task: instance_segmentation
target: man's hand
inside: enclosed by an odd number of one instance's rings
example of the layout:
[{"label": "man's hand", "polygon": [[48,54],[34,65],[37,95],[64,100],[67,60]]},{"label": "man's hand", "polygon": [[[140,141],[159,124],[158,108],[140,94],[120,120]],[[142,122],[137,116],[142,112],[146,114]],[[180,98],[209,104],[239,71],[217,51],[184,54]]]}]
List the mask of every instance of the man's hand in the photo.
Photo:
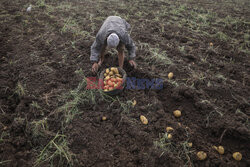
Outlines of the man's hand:
[{"label": "man's hand", "polygon": [[135,61],[133,60],[129,60],[129,64],[136,69],[137,65]]},{"label": "man's hand", "polygon": [[93,73],[97,73],[98,71],[99,65],[96,63],[95,62],[92,66],[92,71]]}]

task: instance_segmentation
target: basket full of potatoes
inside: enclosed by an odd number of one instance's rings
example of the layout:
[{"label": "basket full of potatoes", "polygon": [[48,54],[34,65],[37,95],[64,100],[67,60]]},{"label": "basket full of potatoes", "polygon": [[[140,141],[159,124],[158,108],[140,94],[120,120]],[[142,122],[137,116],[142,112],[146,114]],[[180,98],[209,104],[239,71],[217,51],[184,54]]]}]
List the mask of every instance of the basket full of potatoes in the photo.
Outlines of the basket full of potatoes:
[{"label": "basket full of potatoes", "polygon": [[102,82],[103,80],[103,87],[102,85],[103,90],[106,94],[113,95],[115,95],[119,93],[124,89],[125,85],[125,83],[127,75],[125,71],[122,68],[118,67],[111,67],[103,70],[100,74],[99,78]]}]

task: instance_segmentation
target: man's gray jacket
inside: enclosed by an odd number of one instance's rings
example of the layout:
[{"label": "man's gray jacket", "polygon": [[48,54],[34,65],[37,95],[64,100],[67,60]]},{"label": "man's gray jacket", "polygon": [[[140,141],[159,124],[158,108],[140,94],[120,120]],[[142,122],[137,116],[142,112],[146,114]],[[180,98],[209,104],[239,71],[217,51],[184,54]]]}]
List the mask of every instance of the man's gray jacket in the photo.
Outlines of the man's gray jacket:
[{"label": "man's gray jacket", "polygon": [[109,16],[104,22],[97,34],[94,42],[91,47],[91,52],[90,61],[95,62],[97,62],[99,58],[102,48],[105,47],[107,37],[112,33],[116,33],[118,36],[120,40],[125,46],[128,51],[128,59],[131,60],[136,56],[135,51],[135,45],[129,34],[130,26],[130,24],[128,23],[123,19],[117,16]]}]

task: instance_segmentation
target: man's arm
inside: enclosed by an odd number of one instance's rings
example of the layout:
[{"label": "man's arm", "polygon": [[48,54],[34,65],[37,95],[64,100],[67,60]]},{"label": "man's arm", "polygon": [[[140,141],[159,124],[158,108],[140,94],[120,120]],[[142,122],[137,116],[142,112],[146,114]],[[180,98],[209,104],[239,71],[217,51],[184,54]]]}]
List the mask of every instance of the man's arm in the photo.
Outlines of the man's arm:
[{"label": "man's arm", "polygon": [[128,59],[130,60],[134,60],[135,56],[136,58],[136,54],[135,51],[136,53],[136,48],[134,43],[130,36],[128,34],[128,39],[127,37],[128,41],[127,44],[125,46],[128,51]]},{"label": "man's arm", "polygon": [[99,56],[101,52],[102,44],[96,40],[95,40],[91,47],[91,52],[90,61],[94,63],[94,62],[98,62]]}]

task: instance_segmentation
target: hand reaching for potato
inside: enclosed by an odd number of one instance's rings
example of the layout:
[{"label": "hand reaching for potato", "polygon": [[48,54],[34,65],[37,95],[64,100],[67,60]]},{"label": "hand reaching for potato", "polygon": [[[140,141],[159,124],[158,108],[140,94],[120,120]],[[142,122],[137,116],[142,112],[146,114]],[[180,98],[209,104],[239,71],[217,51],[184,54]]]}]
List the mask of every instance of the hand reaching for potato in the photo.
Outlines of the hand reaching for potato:
[{"label": "hand reaching for potato", "polygon": [[137,65],[135,61],[133,60],[129,60],[129,64],[136,69]]},{"label": "hand reaching for potato", "polygon": [[92,71],[93,73],[97,73],[98,71],[99,65],[96,63],[95,62],[92,66]]}]

